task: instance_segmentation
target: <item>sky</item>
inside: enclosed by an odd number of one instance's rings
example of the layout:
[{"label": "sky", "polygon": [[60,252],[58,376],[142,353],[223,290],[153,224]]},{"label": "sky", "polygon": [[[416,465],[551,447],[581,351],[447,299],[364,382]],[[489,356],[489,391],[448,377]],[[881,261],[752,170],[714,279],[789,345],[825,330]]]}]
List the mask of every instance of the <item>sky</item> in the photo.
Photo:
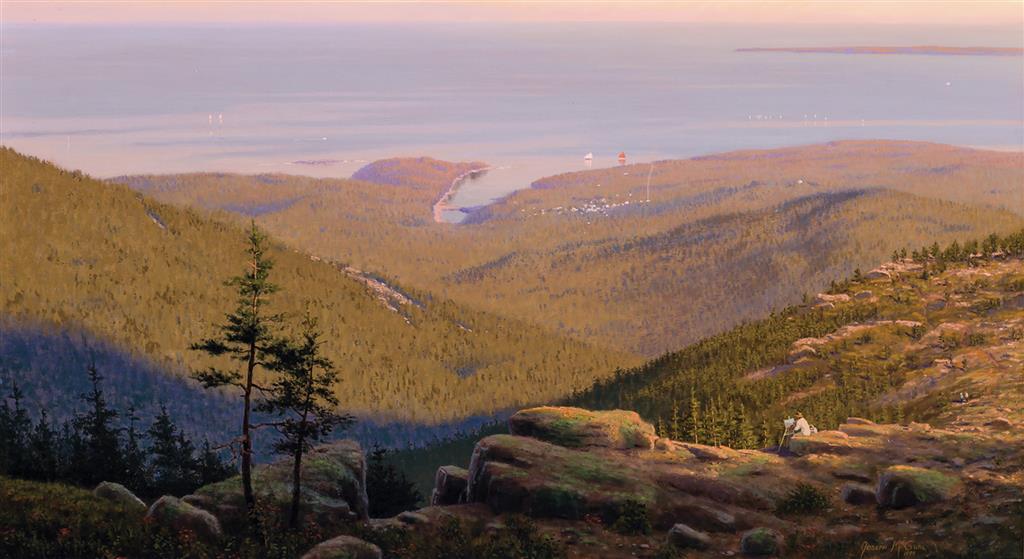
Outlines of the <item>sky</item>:
[{"label": "sky", "polygon": [[466,1],[444,2],[407,1],[393,2],[371,1],[304,0],[290,2],[249,0],[161,0],[141,1],[129,0],[75,1],[3,0],[0,4],[0,21],[7,23],[103,24],[206,23],[255,24],[280,23],[309,24],[359,22],[471,22],[510,21],[550,22],[565,21],[635,21],[758,24],[786,23],[793,24],[908,24],[1024,26],[1024,0],[985,1],[913,0],[833,0],[801,1],[797,0],[647,1]]}]

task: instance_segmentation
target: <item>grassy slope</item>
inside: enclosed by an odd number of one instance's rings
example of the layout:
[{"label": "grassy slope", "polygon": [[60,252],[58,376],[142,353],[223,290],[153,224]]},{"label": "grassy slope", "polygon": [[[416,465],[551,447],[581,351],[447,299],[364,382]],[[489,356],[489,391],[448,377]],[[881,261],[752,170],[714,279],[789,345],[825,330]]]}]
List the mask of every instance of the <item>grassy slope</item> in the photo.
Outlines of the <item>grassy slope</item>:
[{"label": "grassy slope", "polygon": [[[406,168],[423,188],[337,179],[319,180],[287,176],[189,175],[121,179],[166,201],[236,211],[239,203],[263,208],[257,219],[283,240],[312,253],[349,262],[443,296],[622,349],[654,355],[735,325],[738,321],[798,301],[801,293],[819,290],[831,280],[882,261],[895,248],[1010,231],[1024,222],[1024,156],[920,142],[846,142],[764,151],[746,151],[692,159],[574,173],[544,179],[473,216],[475,223],[459,226],[431,223],[429,205],[457,173],[455,164],[439,175],[433,162],[423,166],[408,160]],[[569,211],[603,199],[610,204],[632,203],[602,214]],[[637,205],[651,173],[651,205]],[[796,200],[782,214],[775,215],[774,208]]]},{"label": "grassy slope", "polygon": [[[3,199],[0,238],[4,239],[4,258],[0,260],[0,314],[17,322],[86,330],[123,347],[133,349],[172,369],[204,366],[207,362],[187,348],[191,342],[213,333],[213,327],[234,304],[234,297],[222,281],[243,269],[244,235],[236,225],[216,221],[197,212],[163,205],[121,186],[103,183],[3,149],[0,153]],[[298,316],[307,305],[325,330],[326,351],[343,373],[338,391],[345,408],[386,418],[432,423],[550,399],[585,386],[629,359],[562,338],[514,320],[502,319],[413,291],[410,295],[424,305],[402,304],[395,313],[368,292],[366,287],[329,264],[277,246],[273,279],[284,289],[272,298],[272,309]],[[118,371],[106,371],[111,384],[116,388]],[[457,371],[474,373],[462,379]]]}]

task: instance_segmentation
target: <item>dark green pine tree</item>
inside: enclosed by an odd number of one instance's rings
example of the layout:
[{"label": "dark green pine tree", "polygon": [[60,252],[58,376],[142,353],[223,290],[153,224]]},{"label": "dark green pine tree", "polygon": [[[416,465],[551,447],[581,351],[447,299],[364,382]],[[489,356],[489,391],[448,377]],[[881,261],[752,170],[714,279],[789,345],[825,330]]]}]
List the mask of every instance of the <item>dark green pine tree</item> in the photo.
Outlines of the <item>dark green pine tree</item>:
[{"label": "dark green pine tree", "polygon": [[229,356],[241,362],[240,370],[226,370],[213,367],[195,374],[195,378],[207,388],[230,386],[240,389],[242,404],[242,414],[239,442],[240,448],[240,470],[245,502],[251,519],[255,519],[255,498],[252,485],[253,452],[252,447],[252,409],[255,389],[254,374],[265,358],[265,352],[274,341],[269,327],[281,318],[266,312],[269,296],[279,288],[268,280],[274,262],[267,256],[267,236],[252,222],[248,239],[248,267],[244,273],[229,280],[227,284],[237,289],[238,298],[236,310],[226,316],[226,322],[220,326],[220,337],[202,340],[191,347],[214,356]]},{"label": "dark green pine tree", "polygon": [[719,404],[715,400],[711,400],[707,408],[708,445],[720,446],[723,433],[722,425],[723,419]]},{"label": "dark green pine tree", "polygon": [[170,418],[165,406],[161,405],[160,412],[147,432],[151,443],[150,451],[152,455],[152,486],[154,493],[160,495],[166,494],[181,496],[193,490],[198,484],[198,465],[194,456],[195,450],[191,442],[186,439]]},{"label": "dark green pine tree", "polygon": [[93,362],[88,367],[88,374],[92,389],[79,397],[87,404],[87,410],[75,416],[74,425],[79,437],[76,458],[72,460],[72,466],[77,472],[79,482],[89,486],[104,481],[124,482],[124,463],[120,439],[121,429],[114,424],[119,414],[108,405],[101,387],[102,378]]},{"label": "dark green pine tree", "polygon": [[773,445],[772,438],[772,431],[767,417],[762,419],[759,434],[759,439],[758,446],[763,448],[764,447]]},{"label": "dark green pine tree", "polygon": [[393,516],[407,510],[417,507],[423,497],[413,482],[407,479],[405,473],[387,460],[388,450],[375,446],[369,454],[367,470],[367,489],[369,500],[369,513],[372,518],[384,518]]},{"label": "dark green pine tree", "polygon": [[757,448],[759,443],[755,434],[753,425],[745,407],[740,407],[738,417],[738,429],[736,433],[736,439],[734,442],[735,448]]},{"label": "dark green pine tree", "polygon": [[57,479],[60,465],[57,435],[49,423],[46,411],[41,409],[39,419],[28,438],[27,450],[28,462],[32,468],[24,473],[27,477],[44,481],[53,481]]},{"label": "dark green pine tree", "polygon": [[204,440],[204,442],[197,459],[198,469],[198,477],[199,485],[203,486],[230,478],[236,470],[234,465],[229,462],[224,460],[218,452],[213,448],[208,440]]},{"label": "dark green pine tree", "polygon": [[695,393],[691,390],[691,396],[690,400],[689,413],[685,421],[686,428],[685,433],[687,440],[692,440],[694,444],[700,444],[702,432],[702,426],[701,422],[702,416],[700,403],[696,397]]},{"label": "dark green pine tree", "polygon": [[672,408],[667,437],[673,440],[680,440],[682,436],[682,428],[683,430],[682,419],[680,416],[679,405],[678,401],[673,400]]},{"label": "dark green pine tree", "polygon": [[149,479],[146,461],[146,453],[140,446],[141,435],[136,428],[137,418],[135,406],[129,406],[127,413],[129,426],[126,432],[124,455],[125,476],[124,476],[125,486],[138,493],[149,493]]},{"label": "dark green pine tree", "polygon": [[3,451],[0,455],[0,473],[18,476],[24,475],[27,465],[26,461],[27,439],[32,425],[26,410],[21,405],[23,395],[16,381],[12,382],[9,399],[4,399],[0,411],[0,447]]},{"label": "dark green pine tree", "polygon": [[268,391],[268,396],[257,405],[258,411],[278,415],[282,419],[272,423],[281,436],[273,445],[274,451],[291,457],[293,462],[292,495],[289,517],[289,526],[294,529],[298,525],[301,488],[301,470],[303,457],[315,443],[324,439],[336,428],[346,428],[355,422],[352,415],[337,413],[338,401],[333,389],[339,378],[331,361],[322,355],[320,336],[315,320],[308,315],[303,323],[303,331],[299,340],[280,340],[271,351],[272,357],[267,366],[280,374]]}]

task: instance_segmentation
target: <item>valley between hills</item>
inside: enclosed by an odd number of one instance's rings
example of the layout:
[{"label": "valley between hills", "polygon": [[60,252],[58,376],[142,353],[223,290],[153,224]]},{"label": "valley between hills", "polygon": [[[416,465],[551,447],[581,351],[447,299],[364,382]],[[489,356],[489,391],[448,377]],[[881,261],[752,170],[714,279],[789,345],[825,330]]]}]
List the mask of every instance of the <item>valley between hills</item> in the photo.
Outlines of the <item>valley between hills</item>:
[{"label": "valley between hills", "polygon": [[[916,142],[858,141],[730,153],[557,175],[470,212],[464,224],[437,223],[433,210],[458,178],[487,164],[407,158],[374,161],[348,179],[209,173],[133,176],[99,180],[5,148],[0,153],[3,171],[0,378],[21,390],[16,409],[45,410],[56,422],[79,417],[87,362],[97,365],[112,406],[138,410],[142,422],[156,421],[163,406],[188,434],[217,441],[233,436],[230,393],[202,390],[189,376],[211,366],[237,366],[189,348],[212,334],[236,300],[226,280],[244,269],[248,227],[269,232],[270,309],[289,318],[311,314],[324,330],[323,352],[340,371],[333,395],[359,420],[355,429],[317,449],[304,470],[307,530],[280,541],[281,556],[330,557],[707,557],[739,553],[805,557],[862,553],[862,547],[926,541],[935,557],[1004,557],[1020,539],[1020,449],[1024,227],[1024,155]],[[59,484],[3,478],[0,549],[35,556],[214,556],[254,556],[267,546],[247,536],[238,479],[206,483],[187,494],[134,496],[122,486],[86,491]],[[420,489],[420,501],[381,508],[379,465],[369,466],[363,450],[377,443],[397,448],[386,460]],[[287,499],[286,467],[263,458],[255,476],[270,520]],[[783,420],[798,409],[821,431],[778,449]],[[944,537],[970,527],[975,536],[951,544]],[[257,382],[270,381],[272,372],[258,368]]]}]

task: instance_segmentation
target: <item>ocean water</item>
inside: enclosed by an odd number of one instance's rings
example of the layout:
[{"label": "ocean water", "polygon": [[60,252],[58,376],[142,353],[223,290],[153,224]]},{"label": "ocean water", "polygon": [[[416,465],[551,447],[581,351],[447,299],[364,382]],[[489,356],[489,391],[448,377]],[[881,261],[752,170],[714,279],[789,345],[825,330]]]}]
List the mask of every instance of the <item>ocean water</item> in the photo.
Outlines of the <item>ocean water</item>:
[{"label": "ocean water", "polygon": [[[412,25],[119,27],[4,24],[0,49],[0,132],[3,144],[102,177],[122,174],[197,171],[269,172],[346,177],[367,162],[381,157],[426,155],[453,160],[483,160],[494,167],[485,176],[463,184],[452,202],[457,206],[477,206],[550,174],[585,168],[584,153],[594,153],[593,167],[613,166],[621,150],[631,162],[689,156],[743,148],[763,148],[857,138],[915,139],[1000,149],[1021,149],[1024,144],[1024,68],[1021,57],[899,56],[735,52],[737,48],[759,46],[923,45],[1020,47],[1024,38],[1021,22],[1003,27],[704,26],[668,24],[434,24]],[[445,217],[456,222],[461,213],[449,210]]]}]

